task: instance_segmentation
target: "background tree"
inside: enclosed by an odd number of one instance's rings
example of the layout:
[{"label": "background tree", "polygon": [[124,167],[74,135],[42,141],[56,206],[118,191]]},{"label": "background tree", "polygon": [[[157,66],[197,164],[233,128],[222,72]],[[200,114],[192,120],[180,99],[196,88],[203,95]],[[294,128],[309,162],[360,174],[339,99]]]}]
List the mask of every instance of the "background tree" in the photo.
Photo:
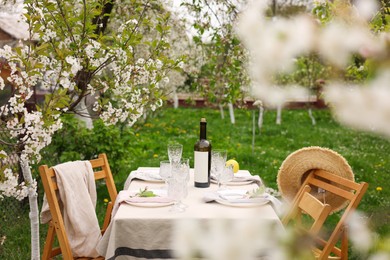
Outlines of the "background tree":
[{"label": "background tree", "polygon": [[203,62],[200,66],[199,74],[194,77],[193,85],[196,89],[208,103],[220,105],[221,111],[221,115],[223,118],[223,112],[222,107],[228,104],[231,117],[231,122],[234,123],[233,105],[239,105],[244,103],[244,99],[247,95],[248,78],[244,66],[246,59],[246,53],[233,30],[233,26],[237,17],[241,3],[221,0],[210,1],[196,0],[183,3],[193,18],[192,25],[194,29],[193,41],[202,51],[198,54],[204,57]]},{"label": "background tree", "polygon": [[[38,163],[41,158],[40,152],[46,146],[50,144],[52,135],[62,127],[61,114],[73,113],[85,117],[99,117],[107,124],[125,123],[130,126],[148,109],[154,110],[161,106],[164,92],[161,82],[166,76],[167,71],[175,69],[180,60],[169,58],[167,37],[169,33],[170,14],[161,2],[153,0],[145,1],[133,0],[103,1],[82,0],[50,1],[27,0],[25,4],[26,12],[24,16],[29,26],[30,37],[22,46],[13,48],[6,46],[0,50],[0,57],[6,60],[11,72],[7,79],[13,87],[11,97],[0,109],[1,127],[6,128],[12,137],[11,141],[3,141],[1,145],[12,145],[19,156],[25,182],[19,183],[14,181],[17,175],[7,164],[7,154],[1,148],[0,196],[11,196],[21,199],[29,195],[32,236],[32,259],[39,259],[38,214],[36,183],[31,173],[30,164]],[[37,85],[47,93],[42,103],[27,105],[36,90]],[[0,77],[0,90],[5,88],[4,80]]]}]

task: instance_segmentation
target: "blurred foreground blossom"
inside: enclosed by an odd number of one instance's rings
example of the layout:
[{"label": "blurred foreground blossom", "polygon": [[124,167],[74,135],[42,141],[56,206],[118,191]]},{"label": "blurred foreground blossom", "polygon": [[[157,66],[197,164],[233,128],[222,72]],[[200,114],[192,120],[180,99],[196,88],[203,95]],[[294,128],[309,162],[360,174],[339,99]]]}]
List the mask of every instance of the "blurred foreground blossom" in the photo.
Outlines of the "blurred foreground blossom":
[{"label": "blurred foreground blossom", "polygon": [[349,236],[353,245],[355,249],[362,253],[366,254],[373,245],[374,239],[373,235],[370,230],[367,224],[367,218],[363,215],[357,212],[355,212],[349,216],[348,222],[349,228],[348,227]]},{"label": "blurred foreground blossom", "polygon": [[272,259],[287,259],[285,252],[281,250],[279,240],[282,236],[283,228],[268,221],[262,220],[255,216],[253,218],[240,221],[233,221],[225,219],[217,219],[201,222],[193,220],[181,220],[176,224],[174,234],[173,245],[176,255],[179,259],[193,259],[199,257],[212,260],[218,260],[222,259],[229,260],[239,259],[246,260],[250,260],[260,256],[268,256]]},{"label": "blurred foreground blossom", "polygon": [[[195,220],[185,219],[175,222],[173,234],[172,245],[176,258],[180,259],[184,259],[233,260],[238,259],[243,260],[262,259],[283,260],[298,259],[302,260],[309,259],[313,259],[312,248],[316,241],[310,235],[303,233],[291,226],[285,228],[276,223],[260,219],[257,215],[240,220],[230,220],[223,218],[204,221],[200,222]],[[376,260],[389,259],[390,255],[389,238],[385,238],[384,241],[379,241],[375,233],[371,232],[368,225],[368,218],[357,212],[351,214],[348,220],[348,225],[349,237],[354,248],[362,259]]]},{"label": "blurred foreground blossom", "polygon": [[[333,16],[321,24],[317,17],[306,14],[300,14],[287,17],[269,17],[267,13],[270,1],[258,1],[254,0],[249,2],[247,7],[240,16],[236,26],[236,30],[244,45],[248,49],[249,57],[248,69],[252,82],[252,93],[256,99],[260,99],[268,105],[279,106],[290,100],[308,97],[308,89],[314,86],[292,86],[287,84],[282,86],[276,83],[277,76],[292,72],[297,58],[313,54],[317,55],[324,66],[332,67],[333,71],[326,80],[326,84],[323,90],[325,97],[335,116],[340,122],[362,130],[372,131],[390,137],[390,89],[388,83],[390,79],[389,60],[390,32],[373,33],[367,21],[379,10],[376,1],[366,0],[354,1],[355,6],[346,1],[335,2]],[[351,85],[339,74],[350,66],[352,57],[357,55],[363,59],[370,59],[372,78],[368,79],[361,85]],[[324,1],[315,3],[326,7],[329,2]],[[308,74],[313,73],[307,70]]]},{"label": "blurred foreground blossom", "polygon": [[350,215],[348,222],[348,227],[349,237],[352,243],[354,250],[358,251],[361,259],[378,260],[385,260],[390,259],[390,237],[386,237],[380,240],[376,234],[372,232],[369,227],[368,218],[361,213],[357,211]]},{"label": "blurred foreground blossom", "polygon": [[359,14],[361,15],[363,19],[370,20],[379,9],[378,1],[368,0],[358,0],[355,5],[357,9]]},{"label": "blurred foreground blossom", "polygon": [[358,129],[365,130],[370,130],[381,134],[390,136],[390,88],[388,84],[390,81],[390,71],[384,71],[374,80],[366,86],[346,86],[341,83],[330,84],[327,88],[325,95],[326,100],[331,101],[331,107],[335,112],[336,118],[343,123]]},{"label": "blurred foreground blossom", "polygon": [[265,12],[267,8],[267,1],[252,1],[247,8],[241,15],[238,22],[236,31],[249,51],[250,60],[248,65],[249,73],[252,79],[253,91],[254,96],[262,100],[273,107],[282,104],[288,99],[292,99],[307,96],[307,90],[298,86],[290,86],[286,87],[276,86],[272,81],[272,75],[278,72],[288,72],[292,70],[294,66],[294,57],[301,54],[308,53],[312,48],[315,25],[312,20],[305,16],[298,16],[291,19],[283,18],[279,18],[271,20],[265,17]]}]

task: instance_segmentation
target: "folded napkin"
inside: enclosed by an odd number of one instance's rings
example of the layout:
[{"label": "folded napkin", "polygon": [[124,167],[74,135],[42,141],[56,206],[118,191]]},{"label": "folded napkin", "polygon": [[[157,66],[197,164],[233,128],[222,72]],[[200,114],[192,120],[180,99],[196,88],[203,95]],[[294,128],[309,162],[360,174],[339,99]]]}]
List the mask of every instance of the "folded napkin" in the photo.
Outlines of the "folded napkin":
[{"label": "folded napkin", "polygon": [[233,175],[235,176],[234,177],[232,181],[232,182],[236,182],[251,181],[256,183],[260,185],[262,184],[261,178],[257,175],[249,175],[242,173],[237,173]]},{"label": "folded napkin", "polygon": [[141,167],[136,170],[137,171],[132,171],[128,177],[124,185],[124,190],[127,190],[132,180],[137,179],[147,181],[159,181],[163,182],[163,180],[159,174],[159,168],[141,168]]},{"label": "folded napkin", "polygon": [[134,196],[139,192],[137,191],[123,190],[119,192],[119,193],[114,204],[112,212],[112,218],[114,217],[119,207],[122,203],[169,203],[175,201],[171,198],[167,197],[166,191],[162,190],[153,190],[153,193],[157,195],[158,196],[152,197],[140,197]]},{"label": "folded napkin", "polygon": [[221,200],[231,203],[255,203],[253,204],[260,203],[269,202],[279,216],[281,212],[282,203],[278,199],[271,195],[267,193],[265,193],[260,196],[254,198],[250,198],[246,195],[248,191],[244,190],[223,190],[219,191],[215,191],[209,192],[204,193],[203,200],[205,203]]},{"label": "folded napkin", "polygon": [[[259,187],[262,183],[261,178],[257,175],[251,175],[245,172],[243,173],[235,173],[233,178],[230,182],[234,183],[235,182],[240,182],[251,181],[259,185]],[[211,175],[211,179],[217,181],[217,179],[215,175]]]}]

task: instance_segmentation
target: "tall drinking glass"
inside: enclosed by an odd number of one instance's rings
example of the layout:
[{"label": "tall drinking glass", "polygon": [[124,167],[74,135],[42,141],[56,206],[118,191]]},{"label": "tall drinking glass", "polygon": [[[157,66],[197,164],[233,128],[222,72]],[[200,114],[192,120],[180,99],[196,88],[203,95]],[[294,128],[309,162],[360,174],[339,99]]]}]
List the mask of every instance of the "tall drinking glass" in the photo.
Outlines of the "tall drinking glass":
[{"label": "tall drinking glass", "polygon": [[211,153],[211,172],[215,177],[216,178],[218,183],[218,187],[221,188],[221,178],[224,171],[227,157],[227,152],[226,150],[214,149]]},{"label": "tall drinking glass", "polygon": [[174,162],[176,163],[171,164],[172,168],[171,172],[172,172],[171,176],[168,180],[168,196],[174,199],[175,202],[170,211],[175,212],[181,212],[185,211],[186,205],[182,201],[188,194],[189,169],[189,159],[183,158],[178,162]]},{"label": "tall drinking glass", "polygon": [[226,184],[234,178],[234,174],[233,167],[232,165],[227,165],[229,166],[225,166],[221,173],[220,172],[218,184],[220,190],[222,190],[226,189]]},{"label": "tall drinking glass", "polygon": [[169,161],[170,161],[172,165],[172,163],[176,163],[180,161],[182,154],[183,149],[183,145],[179,144],[169,144],[168,147],[168,153]]}]

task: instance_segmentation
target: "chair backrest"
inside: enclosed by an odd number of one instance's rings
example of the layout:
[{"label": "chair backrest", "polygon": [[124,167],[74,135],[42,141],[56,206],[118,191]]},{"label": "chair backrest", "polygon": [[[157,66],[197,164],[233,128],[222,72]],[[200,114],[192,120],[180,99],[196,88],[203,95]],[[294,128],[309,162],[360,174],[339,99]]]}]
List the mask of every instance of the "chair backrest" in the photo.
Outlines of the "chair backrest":
[{"label": "chair backrest", "polygon": [[[346,207],[337,224],[328,238],[326,239],[322,237],[317,237],[318,248],[315,252],[318,259],[328,259],[332,252],[337,257],[341,259],[347,259],[348,255],[347,220],[357,207],[366,191],[368,187],[368,184],[364,182],[358,183],[341,177],[326,171],[317,169],[318,170],[312,170],[308,175],[301,188],[297,193],[296,198],[300,196],[306,190],[305,186],[310,186],[312,192],[329,192],[345,200]],[[336,245],[341,239],[341,248],[337,247]],[[325,200],[323,203],[327,203]]]},{"label": "chair backrest", "polygon": [[[42,258],[43,259],[51,259],[54,255],[62,254],[64,259],[73,259],[73,258],[69,242],[66,232],[63,218],[61,212],[58,195],[58,189],[55,172],[53,168],[50,168],[46,165],[41,165],[39,170],[50,211],[52,218],[50,223]],[[90,160],[94,173],[95,180],[104,179],[106,184],[109,195],[111,200],[108,205],[102,229],[102,232],[104,232],[110,221],[112,207],[112,203],[116,200],[117,192],[106,154],[100,154],[98,158]],[[60,247],[53,248],[53,244],[55,235],[57,236]]]},{"label": "chair backrest", "polygon": [[[294,220],[296,225],[301,229],[307,232],[312,236],[315,236],[321,229],[323,224],[327,218],[331,211],[331,205],[323,203],[309,193],[311,189],[309,185],[305,185],[294,201],[289,211],[282,220],[282,223],[286,226],[290,222]],[[311,225],[307,226],[303,226],[301,218],[303,212],[304,213],[311,217]]]}]

